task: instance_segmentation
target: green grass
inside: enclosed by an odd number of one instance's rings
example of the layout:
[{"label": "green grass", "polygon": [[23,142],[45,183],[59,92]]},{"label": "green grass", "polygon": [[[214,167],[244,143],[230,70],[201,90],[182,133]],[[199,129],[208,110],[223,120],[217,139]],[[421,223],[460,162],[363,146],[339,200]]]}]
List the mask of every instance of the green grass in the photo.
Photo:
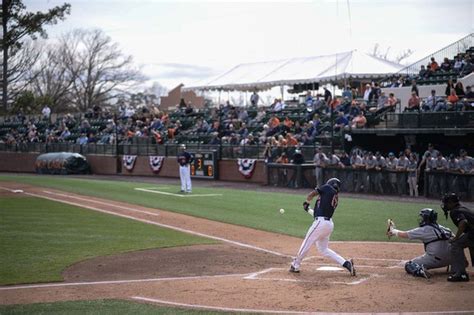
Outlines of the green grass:
[{"label": "green grass", "polygon": [[131,220],[92,211],[43,199],[28,197],[22,198],[0,198],[0,284],[5,284],[58,281],[62,281],[61,272],[65,267],[88,258],[116,253],[145,249],[208,243],[216,243],[214,241],[167,229]]},{"label": "green grass", "polygon": [[50,303],[41,303],[22,305],[10,305],[4,306],[0,305],[0,315],[28,315],[32,314],[37,315],[43,314],[54,315],[61,315],[65,314],[72,315],[100,315],[133,314],[138,314],[145,315],[150,314],[170,315],[191,314],[195,315],[214,314],[225,314],[220,312],[189,310],[174,308],[169,308],[125,301],[111,300],[97,300],[93,301],[73,301]]},{"label": "green grass", "polygon": [[[313,219],[302,211],[302,203],[309,190],[297,190],[293,193],[267,192],[199,187],[198,181],[194,183],[193,194],[221,193],[223,196],[205,198],[201,197],[193,198],[182,198],[133,190],[137,187],[152,187],[152,184],[145,183],[83,179],[55,176],[15,176],[1,175],[0,179],[49,187],[71,192],[127,202],[154,208],[158,208],[223,222],[241,225],[268,231],[282,233],[303,238],[307,229]],[[424,207],[432,207],[440,213],[439,223],[453,228],[453,224],[440,217],[442,212],[439,208],[439,203],[423,204],[404,202],[376,201],[364,199],[345,198],[343,193],[334,217],[335,229],[331,240],[366,241],[386,241],[385,226],[387,218],[394,219],[399,229],[408,229],[417,226],[417,216],[420,209]],[[161,187],[161,189],[171,192],[179,191],[179,186]],[[283,207],[286,211],[283,216],[277,211]]]}]

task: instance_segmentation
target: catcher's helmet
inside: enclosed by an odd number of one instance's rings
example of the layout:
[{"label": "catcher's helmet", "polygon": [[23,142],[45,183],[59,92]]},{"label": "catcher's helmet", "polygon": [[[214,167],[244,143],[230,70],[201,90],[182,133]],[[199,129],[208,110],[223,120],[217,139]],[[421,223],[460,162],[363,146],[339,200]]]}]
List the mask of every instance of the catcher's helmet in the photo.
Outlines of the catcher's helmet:
[{"label": "catcher's helmet", "polygon": [[438,216],[436,211],[430,208],[424,208],[420,211],[419,216],[420,216],[419,221],[419,225],[420,227],[428,224],[437,224],[437,218]]},{"label": "catcher's helmet", "polygon": [[332,187],[337,191],[339,191],[340,190],[341,182],[338,178],[330,178],[327,182],[326,184]]}]

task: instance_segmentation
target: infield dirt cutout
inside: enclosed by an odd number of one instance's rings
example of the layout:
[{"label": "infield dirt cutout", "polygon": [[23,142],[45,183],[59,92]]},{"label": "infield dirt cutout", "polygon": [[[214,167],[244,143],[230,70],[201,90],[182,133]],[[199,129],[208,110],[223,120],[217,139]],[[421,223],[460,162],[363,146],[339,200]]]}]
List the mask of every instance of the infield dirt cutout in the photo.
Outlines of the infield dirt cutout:
[{"label": "infield dirt cutout", "polygon": [[[152,303],[219,310],[250,311],[270,311],[287,313],[310,312],[431,312],[474,311],[474,281],[466,283],[449,283],[444,268],[433,270],[431,280],[417,278],[407,275],[403,269],[403,261],[423,253],[423,244],[384,242],[331,242],[329,246],[346,258],[354,258],[358,277],[350,277],[346,270],[325,270],[321,267],[338,267],[332,262],[323,258],[313,248],[302,266],[300,275],[288,273],[288,267],[302,240],[297,238],[134,205],[21,184],[0,183],[0,186],[11,190],[22,189],[24,194],[80,206],[94,210],[213,238],[222,242],[215,245],[203,245],[147,250],[96,258],[76,263],[63,271],[65,282],[59,283],[10,286],[0,287],[0,304],[11,304],[116,298]],[[21,196],[2,190],[0,197],[8,195]],[[381,233],[385,230],[382,224]]]}]

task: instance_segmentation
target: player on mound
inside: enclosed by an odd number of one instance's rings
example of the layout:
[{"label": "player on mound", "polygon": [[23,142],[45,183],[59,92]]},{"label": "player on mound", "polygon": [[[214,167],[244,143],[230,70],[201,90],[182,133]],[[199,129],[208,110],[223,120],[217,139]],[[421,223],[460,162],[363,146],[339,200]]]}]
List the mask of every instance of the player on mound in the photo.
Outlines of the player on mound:
[{"label": "player on mound", "polygon": [[[315,244],[318,250],[322,255],[335,261],[349,271],[352,276],[356,276],[356,271],[352,260],[346,260],[334,251],[328,248],[329,239],[334,229],[334,225],[332,217],[338,204],[338,194],[341,183],[339,179],[335,178],[331,178],[323,185],[314,189],[313,191],[309,193],[303,205],[304,210],[314,217],[314,221],[309,229],[297,254],[292,263],[289,271],[295,273],[299,273],[299,269],[302,261],[308,252],[311,246]],[[309,207],[312,199],[318,195],[314,210]]]},{"label": "player on mound", "polygon": [[451,264],[450,244],[449,240],[453,235],[451,230],[437,223],[437,212],[429,208],[424,208],[419,213],[419,227],[406,231],[397,230],[394,223],[391,220],[387,232],[388,237],[394,236],[414,240],[419,240],[423,242],[425,250],[424,254],[409,261],[405,265],[406,272],[416,277],[423,277],[428,279],[431,275],[426,270],[448,266]]}]

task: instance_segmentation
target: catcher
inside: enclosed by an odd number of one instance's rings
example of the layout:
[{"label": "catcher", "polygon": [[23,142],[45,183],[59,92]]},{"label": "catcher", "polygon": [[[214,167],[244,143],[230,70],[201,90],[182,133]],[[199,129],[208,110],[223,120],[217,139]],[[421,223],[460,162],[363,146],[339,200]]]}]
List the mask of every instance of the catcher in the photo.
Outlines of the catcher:
[{"label": "catcher", "polygon": [[424,208],[419,213],[419,227],[406,231],[397,230],[393,221],[389,220],[388,224],[387,233],[388,237],[395,236],[412,240],[419,240],[423,242],[425,250],[424,254],[409,261],[405,265],[406,272],[416,277],[423,277],[427,279],[431,276],[426,270],[449,266],[451,263],[450,244],[449,240],[453,235],[451,230],[437,223],[437,212],[429,208]]}]

